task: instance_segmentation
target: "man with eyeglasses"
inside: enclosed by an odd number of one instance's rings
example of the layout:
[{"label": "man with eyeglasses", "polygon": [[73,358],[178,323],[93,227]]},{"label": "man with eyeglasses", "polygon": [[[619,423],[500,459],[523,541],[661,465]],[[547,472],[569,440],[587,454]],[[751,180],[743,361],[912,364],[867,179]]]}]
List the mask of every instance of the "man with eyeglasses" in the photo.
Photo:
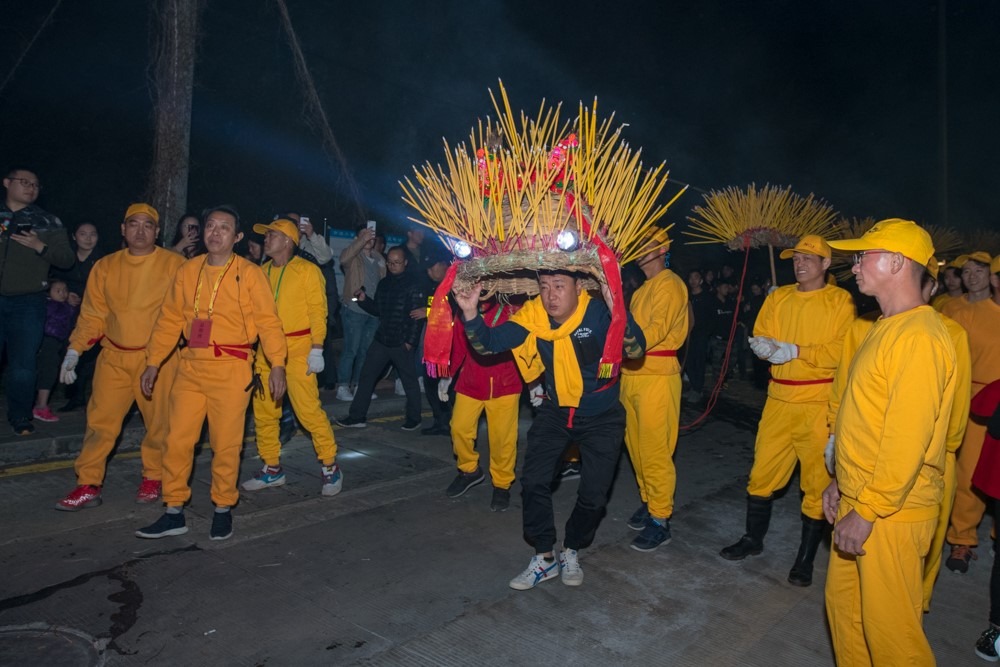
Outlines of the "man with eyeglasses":
[{"label": "man with eyeglasses", "polygon": [[43,337],[49,271],[51,266],[67,270],[73,265],[74,257],[65,229],[58,218],[34,204],[40,192],[39,179],[35,173],[25,168],[16,167],[7,171],[3,179],[6,197],[0,208],[0,354],[6,346],[8,362],[7,391],[8,420],[15,434],[26,435],[33,433],[32,412],[36,378],[36,355]]},{"label": "man with eyeglasses", "polygon": [[823,493],[823,513],[834,526],[834,540],[825,587],[826,608],[837,661],[843,664],[934,664],[934,657],[922,627],[923,570],[942,502],[948,429],[959,380],[955,345],[941,317],[923,300],[922,281],[934,249],[929,234],[910,220],[891,219],[878,222],[860,238],[829,242],[837,250],[858,251],[853,269],[860,293],[876,298],[882,314],[858,348],[851,365],[833,430],[836,478]]},{"label": "man with eyeglasses", "polygon": [[758,429],[753,463],[747,487],[746,533],[735,543],[722,549],[719,555],[728,560],[739,560],[763,552],[763,540],[769,527],[773,495],[788,484],[797,463],[800,469],[802,531],[798,554],[786,580],[794,586],[811,586],[814,559],[826,528],[823,517],[822,494],[829,482],[823,455],[829,432],[826,417],[833,377],[839,363],[844,336],[855,315],[852,298],[846,291],[827,283],[826,274],[831,262],[831,247],[818,235],[806,235],[795,246],[780,253],[782,259],[792,259],[797,284],[780,287],[766,297],[754,326],[754,336],[748,339],[752,352],[772,364],[768,395]]}]

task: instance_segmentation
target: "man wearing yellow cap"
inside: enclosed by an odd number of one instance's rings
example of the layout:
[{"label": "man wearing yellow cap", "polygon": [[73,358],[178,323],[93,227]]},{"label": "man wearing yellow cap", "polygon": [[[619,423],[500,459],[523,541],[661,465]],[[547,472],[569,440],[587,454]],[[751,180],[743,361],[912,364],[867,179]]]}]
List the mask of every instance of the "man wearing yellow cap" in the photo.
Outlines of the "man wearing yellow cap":
[{"label": "man wearing yellow cap", "polygon": [[768,396],[758,429],[753,463],[747,488],[746,532],[738,542],[722,549],[719,555],[729,560],[739,560],[763,552],[763,539],[769,526],[773,494],[788,484],[797,462],[800,469],[802,535],[795,562],[788,576],[788,582],[798,586],[811,586],[814,559],[825,529],[821,496],[830,480],[822,457],[829,433],[826,416],[833,377],[839,363],[844,335],[856,315],[850,293],[827,282],[826,275],[831,262],[831,247],[818,235],[806,235],[796,246],[781,253],[781,259],[792,259],[797,284],[780,287],[767,296],[754,326],[754,336],[749,339],[751,349],[760,358],[772,364]]},{"label": "man wearing yellow cap", "polygon": [[942,500],[947,433],[958,380],[955,348],[941,317],[922,299],[921,283],[934,249],[929,235],[913,222],[893,218],[877,223],[859,239],[829,242],[836,250],[855,251],[853,271],[860,293],[877,298],[882,314],[858,348],[850,369],[834,427],[836,480],[823,493],[823,512],[835,528],[825,591],[826,607],[838,665],[898,664],[933,665],[935,660],[922,628],[922,573]]},{"label": "man wearing yellow cap", "polygon": [[[972,396],[1000,377],[1000,346],[997,342],[997,333],[1000,329],[1000,281],[996,273],[1000,270],[1000,263],[983,250],[959,257],[956,261],[962,263],[962,279],[969,292],[964,297],[950,301],[941,311],[961,325],[968,334],[972,365]],[[966,573],[971,560],[976,559],[977,529],[986,508],[982,494],[972,486],[971,478],[981,452],[986,430],[985,425],[969,419],[956,464],[956,491],[947,538],[952,547],[946,566],[954,572]]]},{"label": "man wearing yellow cap", "polygon": [[87,427],[81,451],[75,463],[78,486],[56,505],[57,510],[72,511],[100,505],[107,460],[121,431],[122,423],[133,402],[139,406],[146,432],[140,447],[142,459],[142,479],[136,497],[136,502],[147,503],[158,501],[161,492],[162,462],[167,433],[169,396],[177,366],[176,355],[168,351],[162,367],[160,382],[162,391],[152,398],[143,397],[138,380],[146,367],[146,344],[164,298],[184,257],[155,246],[159,231],[158,212],[147,203],[135,203],[127,209],[121,229],[126,248],[97,261],[89,276],[78,320],[72,333],[61,371],[60,381],[68,385],[76,381],[76,367],[81,355],[99,342],[104,351],[97,357],[93,390],[87,408]]},{"label": "man wearing yellow cap", "polygon": [[626,413],[625,440],[636,476],[642,504],[627,522],[630,528],[641,531],[630,546],[639,551],[652,551],[671,540],[669,523],[673,510],[676,475],[673,459],[679,428],[681,380],[677,351],[683,344],[688,332],[688,305],[687,290],[683,280],[665,266],[664,257],[670,245],[666,230],[659,230],[650,239],[647,253],[637,261],[647,280],[633,294],[629,310],[646,337],[646,353],[641,359],[623,360],[620,398]]},{"label": "man wearing yellow cap", "polygon": [[204,217],[204,241],[208,255],[192,258],[181,265],[166,296],[146,348],[146,369],[139,380],[142,391],[148,398],[164,389],[157,383],[163,363],[182,335],[187,343],[179,352],[179,368],[170,395],[170,422],[164,459],[163,498],[168,510],[153,524],[136,531],[136,537],[155,539],[188,532],[182,508],[192,495],[189,487],[194,451],[207,417],[212,455],[211,499],[216,505],[209,538],[222,541],[232,536],[232,507],[239,500],[237,485],[246,411],[254,381],[251,355],[256,341],[272,365],[268,387],[276,402],[285,394],[285,337],[268,280],[261,268],[232,252],[235,245],[242,237],[238,213],[228,205],[208,209]]},{"label": "man wearing yellow cap", "polygon": [[[264,235],[264,253],[271,259],[261,267],[268,279],[284,330],[288,354],[286,372],[288,397],[300,422],[311,435],[316,452],[321,464],[322,496],[333,496],[340,492],[343,479],[336,461],[336,444],[329,419],[322,408],[318,393],[317,374],[324,370],[323,346],[326,333],[327,310],[326,283],[321,271],[315,264],[295,255],[299,240],[299,228],[290,219],[278,219],[266,225],[256,224],[252,230]],[[257,355],[254,368],[262,381],[263,391],[254,396],[253,403],[258,453],[264,464],[262,469],[240,486],[245,490],[252,491],[285,485],[285,475],[280,464],[281,444],[279,438],[279,422],[281,415],[281,402],[274,399],[268,387],[272,364],[262,355]]]}]

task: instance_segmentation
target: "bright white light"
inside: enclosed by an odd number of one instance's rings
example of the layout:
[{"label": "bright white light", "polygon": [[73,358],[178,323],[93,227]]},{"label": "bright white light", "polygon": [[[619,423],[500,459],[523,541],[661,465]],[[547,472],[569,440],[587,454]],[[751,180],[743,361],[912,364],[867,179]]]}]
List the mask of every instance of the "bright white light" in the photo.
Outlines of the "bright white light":
[{"label": "bright white light", "polygon": [[578,240],[576,233],[569,230],[564,230],[559,232],[556,239],[556,243],[560,250],[571,251],[577,248]]},{"label": "bright white light", "polygon": [[472,255],[472,248],[468,242],[462,241],[457,241],[453,247],[454,255],[460,259],[465,259]]}]

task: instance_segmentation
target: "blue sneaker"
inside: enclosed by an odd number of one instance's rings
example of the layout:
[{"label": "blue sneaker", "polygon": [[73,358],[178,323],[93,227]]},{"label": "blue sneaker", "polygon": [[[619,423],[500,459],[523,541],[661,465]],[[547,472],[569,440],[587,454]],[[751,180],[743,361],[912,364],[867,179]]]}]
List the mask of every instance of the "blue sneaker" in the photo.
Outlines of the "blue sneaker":
[{"label": "blue sneaker", "polygon": [[248,491],[255,491],[270,487],[276,487],[284,485],[286,481],[285,475],[280,465],[273,467],[265,464],[262,469],[256,472],[252,478],[247,480],[240,485],[242,489]]},{"label": "blue sneaker", "polygon": [[321,470],[323,479],[321,494],[328,497],[337,495],[341,492],[343,483],[343,476],[338,465],[335,463],[331,466],[322,466]]},{"label": "blue sneaker", "polygon": [[536,554],[529,563],[528,568],[509,582],[509,586],[516,590],[528,590],[542,582],[559,576],[560,572],[559,559],[553,558],[551,562],[547,562],[542,555]]},{"label": "blue sneaker", "polygon": [[661,545],[669,543],[671,539],[671,534],[669,524],[669,519],[661,521],[651,517],[647,521],[646,526],[634,540],[631,544],[631,548],[643,552],[648,552],[656,549]]},{"label": "blue sneaker", "polygon": [[642,531],[645,527],[650,517],[648,510],[647,504],[643,503],[633,514],[628,520],[627,523],[628,528],[638,531]]}]

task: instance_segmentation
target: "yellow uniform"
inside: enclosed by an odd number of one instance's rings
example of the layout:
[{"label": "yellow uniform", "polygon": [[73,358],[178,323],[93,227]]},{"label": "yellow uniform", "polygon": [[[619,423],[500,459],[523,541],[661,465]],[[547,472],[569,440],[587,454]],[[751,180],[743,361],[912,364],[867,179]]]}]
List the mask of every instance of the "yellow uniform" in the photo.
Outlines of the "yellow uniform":
[{"label": "yellow uniform", "polygon": [[[269,261],[261,267],[269,282],[283,328],[288,352],[286,371],[288,397],[300,422],[311,435],[318,458],[325,465],[332,465],[336,455],[336,445],[330,422],[320,403],[316,376],[308,373],[308,356],[314,345],[322,346],[326,334],[327,306],[324,278],[319,268],[307,260],[294,256],[283,267],[276,267]],[[272,363],[263,355],[256,355],[255,370],[260,375],[264,392],[254,397],[253,404],[258,452],[262,460],[269,466],[278,466],[280,458],[279,423],[282,405],[273,401],[268,384]]]},{"label": "yellow uniform", "polygon": [[934,658],[922,629],[922,571],[943,496],[946,441],[958,381],[955,350],[944,323],[930,306],[921,306],[876,322],[854,357],[835,426],[837,479],[841,496],[838,520],[852,510],[873,525],[862,556],[847,556],[833,549],[826,582],[826,605],[838,665],[903,664],[933,665]]},{"label": "yellow uniform", "polygon": [[823,519],[821,496],[830,479],[825,467],[823,453],[828,438],[827,411],[834,373],[839,363],[844,336],[855,315],[853,302],[849,293],[829,284],[820,289],[804,292],[791,285],[779,288],[766,298],[754,327],[754,336],[771,338],[798,345],[798,357],[786,363],[772,366],[767,400],[758,429],[753,465],[747,489],[751,497],[767,498],[788,484],[797,461],[800,465],[800,484],[804,495],[801,507],[802,515],[814,520]]},{"label": "yellow uniform", "polygon": [[[971,395],[974,395],[986,385],[1000,378],[1000,344],[997,337],[1000,326],[1000,306],[990,298],[969,304],[965,298],[950,301],[943,311],[967,331],[971,357],[972,375]],[[985,425],[969,419],[956,464],[955,497],[947,537],[951,544],[973,546],[977,544],[977,527],[985,510],[985,503],[978,491],[972,489],[971,478],[981,452],[986,430]]]},{"label": "yellow uniform", "polygon": [[178,267],[185,261],[181,255],[155,247],[151,254],[135,256],[123,249],[97,261],[89,276],[78,320],[69,342],[69,348],[83,353],[99,341],[103,349],[96,362],[93,391],[87,407],[87,427],[81,451],[75,463],[78,484],[101,486],[105,475],[106,462],[121,431],[122,422],[133,402],[138,405],[147,431],[140,446],[144,478],[157,481],[162,480],[162,460],[167,436],[169,396],[177,366],[176,355],[170,355],[172,348],[165,351],[166,361],[161,369],[159,384],[161,391],[148,400],[142,393],[138,382],[146,367],[145,348],[158,313]]},{"label": "yellow uniform", "polygon": [[646,355],[640,359],[623,361],[620,399],[626,410],[625,441],[634,467],[641,498],[651,516],[666,519],[672,516],[676,479],[673,457],[678,435],[681,387],[680,367],[676,354],[688,333],[688,302],[686,285],[678,276],[667,268],[645,282],[633,295],[630,311],[646,337]]},{"label": "yellow uniform", "polygon": [[938,312],[943,312],[944,306],[957,298],[947,293],[942,293],[933,298],[930,305]]},{"label": "yellow uniform", "polygon": [[[225,266],[209,266],[205,255],[183,262],[165,299],[146,350],[147,364],[159,367],[182,335],[191,342],[193,321],[209,319],[212,328],[205,347],[186,346],[179,351],[179,366],[170,399],[171,420],[164,459],[163,498],[168,507],[180,507],[191,497],[188,483],[193,463],[193,455],[206,415],[209,423],[210,444],[213,451],[211,498],[216,505],[228,508],[239,500],[236,485],[246,409],[250,399],[252,345],[259,339],[261,348],[273,366],[284,366],[286,357],[285,339],[268,280],[259,267],[234,254]],[[154,394],[161,389],[157,383]]]}]

